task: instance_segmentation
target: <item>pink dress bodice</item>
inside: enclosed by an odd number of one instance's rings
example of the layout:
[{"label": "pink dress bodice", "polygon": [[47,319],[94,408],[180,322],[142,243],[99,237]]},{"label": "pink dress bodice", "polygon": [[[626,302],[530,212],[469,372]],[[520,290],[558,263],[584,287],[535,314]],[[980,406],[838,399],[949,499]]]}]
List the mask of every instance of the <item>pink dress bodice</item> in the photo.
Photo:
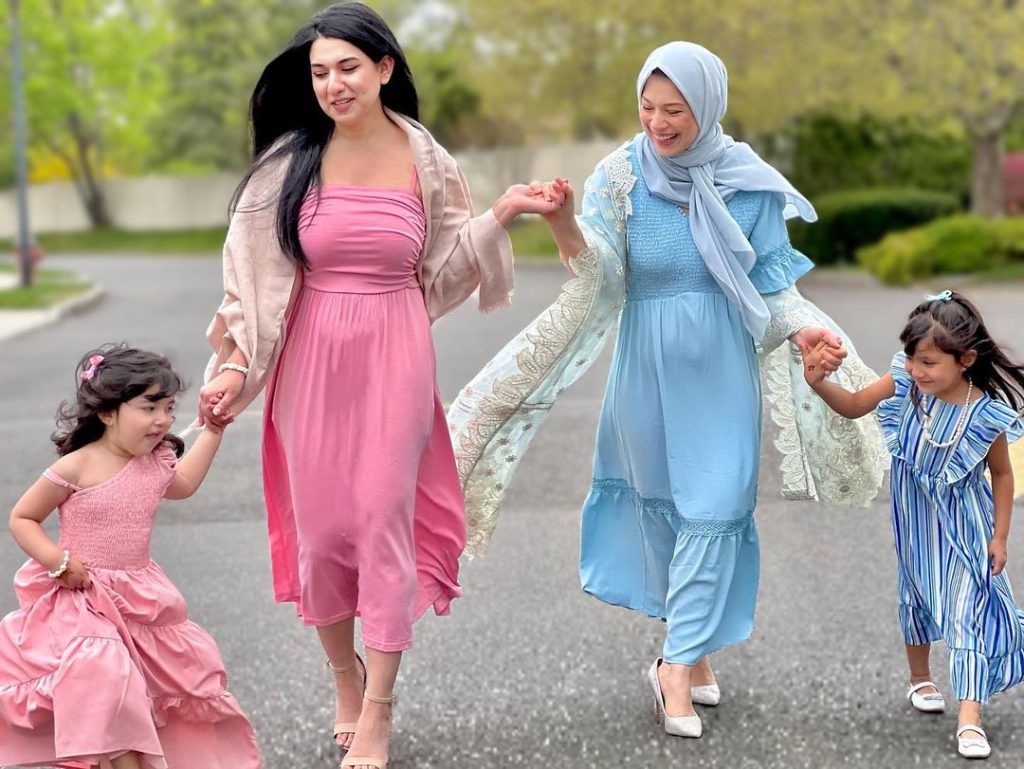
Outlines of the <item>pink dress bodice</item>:
[{"label": "pink dress bodice", "polygon": [[164,445],[151,454],[133,457],[118,473],[103,483],[83,489],[74,486],[47,469],[44,474],[48,479],[71,489],[74,493],[59,507],[60,523],[60,546],[70,551],[88,567],[110,569],[133,569],[145,567],[150,561],[150,539],[155,512],[175,472],[176,460],[173,450]]},{"label": "pink dress bodice", "polygon": [[372,188],[330,184],[309,192],[302,206],[299,223],[300,242],[309,264],[304,277],[304,287],[325,292],[372,294],[418,287],[416,268],[426,237],[426,220],[422,205],[414,190],[415,178],[411,189]]}]

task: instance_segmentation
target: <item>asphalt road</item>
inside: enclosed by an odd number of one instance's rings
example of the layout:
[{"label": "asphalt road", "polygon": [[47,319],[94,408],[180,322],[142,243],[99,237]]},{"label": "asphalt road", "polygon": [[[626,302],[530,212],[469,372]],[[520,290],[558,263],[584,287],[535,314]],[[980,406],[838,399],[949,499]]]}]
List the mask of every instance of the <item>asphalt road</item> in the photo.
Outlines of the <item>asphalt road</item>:
[{"label": "asphalt road", "polygon": [[[526,456],[509,493],[509,503],[489,554],[463,566],[464,595],[448,618],[424,618],[400,675],[392,769],[428,767],[887,767],[957,765],[954,712],[931,718],[915,713],[904,700],[906,672],[895,609],[895,567],[885,497],[863,510],[847,511],[781,500],[771,428],[766,433],[758,519],[763,551],[759,610],[753,639],[716,655],[715,666],[724,695],[721,707],[704,710],[705,736],[697,742],[669,738],[654,726],[644,674],[662,643],[662,624],[584,597],[577,580],[578,510],[587,490],[596,422],[610,353],[563,398]],[[218,638],[230,675],[230,687],[254,722],[267,769],[337,766],[330,733],[333,716],[331,682],[314,633],[299,624],[290,606],[272,603],[259,474],[259,401],[233,426],[208,481],[194,499],[164,504],[154,538],[154,555],[185,594],[193,617]],[[0,343],[0,509],[7,510],[54,457],[48,440],[57,404],[72,393],[74,364],[84,351],[102,342],[123,340],[169,353],[192,384],[181,412],[188,413],[207,356],[202,332],[219,299],[219,261],[205,258],[79,258],[50,261],[70,265],[104,283],[108,296],[99,306],[52,327]],[[513,308],[481,317],[468,305],[435,325],[441,389],[449,399],[501,345],[553,299],[564,276],[555,266],[521,266]],[[841,323],[870,366],[883,370],[895,349],[903,317],[926,288],[883,290],[859,274],[829,273],[804,279],[800,288]],[[986,709],[986,725],[995,750],[990,767],[1024,764],[1024,698],[1012,691]],[[994,334],[1024,352],[1024,287],[1011,285],[970,288]],[[0,613],[15,607],[9,580],[24,557],[8,537],[0,538]],[[1024,575],[1024,525],[1017,523],[1011,537],[1009,574]],[[934,674],[948,693],[945,653],[935,651]]]}]

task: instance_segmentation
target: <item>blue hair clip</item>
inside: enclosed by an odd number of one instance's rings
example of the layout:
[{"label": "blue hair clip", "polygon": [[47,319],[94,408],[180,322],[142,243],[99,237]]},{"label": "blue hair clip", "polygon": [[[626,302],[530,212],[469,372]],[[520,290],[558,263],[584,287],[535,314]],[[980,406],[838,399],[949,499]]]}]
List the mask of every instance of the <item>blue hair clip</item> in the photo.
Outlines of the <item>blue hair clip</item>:
[{"label": "blue hair clip", "polygon": [[924,296],[924,301],[940,301],[947,302],[952,299],[952,291],[948,289],[937,294]]}]

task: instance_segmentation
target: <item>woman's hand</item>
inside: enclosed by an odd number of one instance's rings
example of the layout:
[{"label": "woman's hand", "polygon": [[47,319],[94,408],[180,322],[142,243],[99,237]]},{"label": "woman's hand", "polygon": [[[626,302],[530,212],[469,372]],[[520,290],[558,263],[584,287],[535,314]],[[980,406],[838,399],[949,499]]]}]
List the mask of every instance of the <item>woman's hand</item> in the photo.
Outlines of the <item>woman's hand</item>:
[{"label": "woman's hand", "polygon": [[90,576],[83,563],[74,557],[69,558],[67,569],[56,579],[64,588],[71,589],[88,589],[92,584]]},{"label": "woman's hand", "polygon": [[554,182],[545,184],[536,182],[529,185],[517,184],[510,187],[495,203],[493,207],[494,214],[499,223],[506,229],[519,214],[530,213],[546,216],[554,213],[565,207],[565,198],[563,193],[555,189]]},{"label": "woman's hand", "polygon": [[820,350],[821,365],[824,369],[825,375],[832,373],[840,367],[843,360],[848,354],[841,339],[828,329],[816,326],[807,326],[794,333],[790,338],[799,348],[803,357],[814,353],[822,342],[826,343]]},{"label": "woman's hand", "polygon": [[198,422],[204,426],[208,421],[216,425],[218,429],[222,429],[235,417],[230,408],[231,404],[244,387],[245,375],[238,371],[230,369],[226,369],[215,377],[200,390]]},{"label": "woman's hand", "polygon": [[993,576],[998,575],[1004,568],[1007,561],[1007,540],[996,537],[993,537],[988,546],[988,552]]},{"label": "woman's hand", "polygon": [[812,350],[801,350],[803,361],[805,382],[813,389],[825,379],[828,373],[823,364],[823,359],[828,346],[827,342],[822,341]]}]

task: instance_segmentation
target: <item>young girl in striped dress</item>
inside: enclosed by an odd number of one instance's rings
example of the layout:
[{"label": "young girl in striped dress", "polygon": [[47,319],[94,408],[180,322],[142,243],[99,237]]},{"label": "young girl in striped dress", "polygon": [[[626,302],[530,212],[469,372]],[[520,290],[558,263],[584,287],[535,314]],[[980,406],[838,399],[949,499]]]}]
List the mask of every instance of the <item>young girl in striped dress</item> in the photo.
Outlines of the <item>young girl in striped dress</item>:
[{"label": "young girl in striped dress", "polygon": [[957,734],[959,754],[967,758],[985,758],[992,752],[981,724],[981,706],[991,696],[1024,680],[1024,613],[1016,604],[1004,569],[1013,498],[1013,478],[1008,445],[1024,433],[1020,412],[1024,402],[1024,368],[1011,362],[993,341],[976,307],[962,295],[949,290],[928,298],[913,310],[900,337],[904,352],[896,353],[888,373],[865,389],[852,393],[826,380],[821,363],[822,346],[804,357],[805,380],[833,410],[851,419],[876,411],[891,453],[891,493],[894,537],[898,566],[899,614],[910,666],[911,686],[907,696],[917,710],[941,713],[945,702],[930,679],[929,660],[930,643],[942,639],[949,649],[952,690],[961,704]]}]

